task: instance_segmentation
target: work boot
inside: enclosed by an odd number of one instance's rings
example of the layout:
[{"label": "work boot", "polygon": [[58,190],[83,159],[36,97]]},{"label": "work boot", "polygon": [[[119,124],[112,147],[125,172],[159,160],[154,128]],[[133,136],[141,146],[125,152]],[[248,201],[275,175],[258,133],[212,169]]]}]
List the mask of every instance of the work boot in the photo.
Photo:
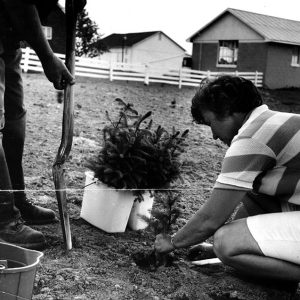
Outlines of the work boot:
[{"label": "work boot", "polygon": [[26,113],[24,113],[20,118],[7,120],[3,132],[3,147],[8,168],[12,187],[14,191],[14,197],[15,205],[20,211],[22,217],[27,224],[38,225],[58,222],[55,214],[52,210],[33,205],[28,201],[24,192],[25,186],[22,162],[25,135],[26,119]]},{"label": "work boot", "polygon": [[58,219],[57,219],[54,211],[50,209],[44,208],[33,204],[26,199],[22,200],[24,201],[18,201],[16,198],[15,205],[19,210],[21,214],[22,218],[25,222],[26,224],[33,225],[41,225],[54,223],[58,222]]},{"label": "work boot", "polygon": [[0,241],[16,245],[25,248],[39,250],[44,248],[46,244],[46,241],[42,233],[31,228],[25,225],[22,219],[18,217],[18,219],[8,223],[1,227],[0,232]]}]

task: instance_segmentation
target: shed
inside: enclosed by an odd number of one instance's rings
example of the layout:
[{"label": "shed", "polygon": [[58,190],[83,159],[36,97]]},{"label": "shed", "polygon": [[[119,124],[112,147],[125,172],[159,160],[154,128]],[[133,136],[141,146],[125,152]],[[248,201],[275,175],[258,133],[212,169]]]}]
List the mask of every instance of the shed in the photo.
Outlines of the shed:
[{"label": "shed", "polygon": [[183,63],[183,58],[187,56],[185,49],[161,31],[152,31],[148,32],[126,33],[122,34],[116,33],[109,35],[102,40],[106,45],[110,51],[99,56],[101,60],[113,62],[120,62],[132,64],[145,64],[165,68],[174,68],[179,69]]},{"label": "shed", "polygon": [[192,68],[198,70],[207,70],[221,72],[235,71],[246,72],[253,72],[258,71],[264,73],[264,86],[271,89],[291,87],[300,87],[300,21],[295,21],[251,12],[228,8],[186,40],[193,43],[192,58]]}]

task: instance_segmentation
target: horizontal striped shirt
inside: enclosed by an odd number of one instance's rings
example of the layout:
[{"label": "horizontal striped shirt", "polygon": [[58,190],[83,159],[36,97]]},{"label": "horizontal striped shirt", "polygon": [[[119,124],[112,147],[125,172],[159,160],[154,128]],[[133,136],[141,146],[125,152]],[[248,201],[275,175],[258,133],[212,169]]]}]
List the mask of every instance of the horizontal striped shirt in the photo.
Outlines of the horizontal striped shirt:
[{"label": "horizontal striped shirt", "polygon": [[217,179],[215,188],[227,188],[239,190],[253,190],[259,193],[278,197],[282,203],[291,203],[300,205],[300,115],[269,110],[266,105],[261,105],[252,111],[250,115],[238,132],[226,153],[222,166],[221,172]]}]

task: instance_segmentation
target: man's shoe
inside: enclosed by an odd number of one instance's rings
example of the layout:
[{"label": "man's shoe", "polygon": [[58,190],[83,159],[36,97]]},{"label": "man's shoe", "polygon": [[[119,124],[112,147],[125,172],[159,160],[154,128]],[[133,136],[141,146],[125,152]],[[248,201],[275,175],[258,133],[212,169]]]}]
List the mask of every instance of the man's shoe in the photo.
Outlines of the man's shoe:
[{"label": "man's shoe", "polygon": [[22,219],[24,220],[26,224],[33,225],[42,225],[47,224],[54,223],[58,222],[58,219],[57,219],[54,211],[53,210],[34,205],[27,200],[18,203],[17,200],[15,204],[20,211]]},{"label": "man's shoe", "polygon": [[46,241],[42,233],[31,228],[25,225],[24,226],[24,221],[20,218],[5,225],[0,227],[0,241],[16,245],[25,248],[38,250],[43,249],[46,245]]}]

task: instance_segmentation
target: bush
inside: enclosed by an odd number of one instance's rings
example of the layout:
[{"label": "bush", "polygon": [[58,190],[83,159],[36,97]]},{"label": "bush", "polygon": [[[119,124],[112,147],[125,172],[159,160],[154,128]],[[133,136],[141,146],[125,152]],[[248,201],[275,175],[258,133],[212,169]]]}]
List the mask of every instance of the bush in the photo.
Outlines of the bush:
[{"label": "bush", "polygon": [[110,124],[103,129],[103,146],[96,157],[90,160],[88,166],[94,173],[96,178],[111,187],[118,189],[128,189],[135,190],[136,195],[141,196],[144,190],[154,190],[168,187],[171,182],[179,177],[181,163],[179,159],[179,154],[183,151],[184,143],[189,130],[185,130],[182,134],[173,127],[171,134],[160,125],[154,130],[152,130],[153,120],[145,122],[152,114],[151,110],[142,116],[134,109],[132,104],[125,103],[122,99],[117,98],[116,100],[120,106],[120,110],[119,115],[116,121],[112,121],[107,111],[106,116]]}]

